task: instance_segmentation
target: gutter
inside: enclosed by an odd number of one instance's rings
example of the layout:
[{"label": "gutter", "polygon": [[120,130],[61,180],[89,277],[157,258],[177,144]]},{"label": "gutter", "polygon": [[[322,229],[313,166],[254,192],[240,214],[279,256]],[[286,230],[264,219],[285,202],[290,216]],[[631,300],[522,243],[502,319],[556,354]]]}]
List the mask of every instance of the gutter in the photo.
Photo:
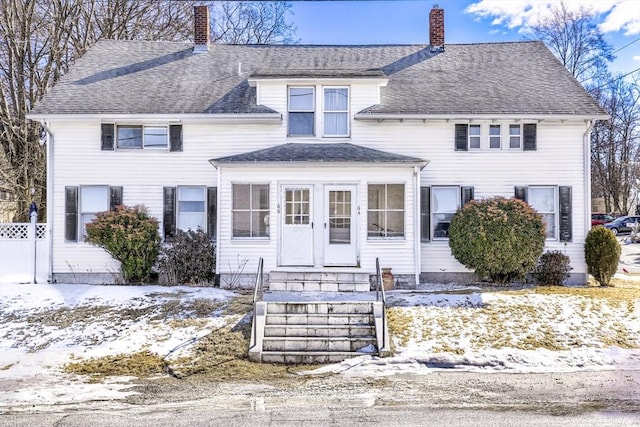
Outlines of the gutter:
[{"label": "gutter", "polygon": [[517,115],[496,113],[492,114],[478,114],[471,112],[467,113],[431,114],[413,114],[391,113],[357,113],[354,117],[355,120],[364,121],[424,121],[422,122],[440,120],[466,122],[467,123],[477,120],[522,120],[542,122],[547,120],[550,121],[567,121],[590,120],[605,120],[610,117],[607,115],[581,115],[542,113],[521,114]]},{"label": "gutter", "polygon": [[101,113],[89,114],[45,114],[31,113],[27,115],[27,118],[34,121],[41,120],[71,121],[75,122],[83,120],[92,121],[98,120],[105,122],[113,121],[128,122],[137,122],[141,121],[150,122],[167,122],[171,123],[182,122],[223,122],[246,123],[282,123],[283,117],[281,113],[274,112],[272,113],[236,113],[214,114],[201,113],[191,114],[187,113],[167,114],[142,113],[124,114]]},{"label": "gutter", "polygon": [[54,134],[47,125],[45,120],[41,119],[40,124],[44,129],[48,136],[46,143],[47,156],[46,163],[47,185],[47,232],[49,252],[48,257],[48,283],[53,283],[53,204],[53,195],[54,175],[52,165]]}]

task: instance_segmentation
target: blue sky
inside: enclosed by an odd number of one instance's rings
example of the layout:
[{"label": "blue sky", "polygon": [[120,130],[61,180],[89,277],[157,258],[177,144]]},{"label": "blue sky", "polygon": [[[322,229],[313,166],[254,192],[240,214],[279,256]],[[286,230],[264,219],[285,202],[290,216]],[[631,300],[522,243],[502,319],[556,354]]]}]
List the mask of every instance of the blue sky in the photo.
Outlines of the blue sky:
[{"label": "blue sky", "polygon": [[[329,1],[294,1],[292,10],[294,15],[290,17],[297,27],[297,36],[302,44],[419,44],[428,43],[428,12],[435,3],[445,10],[445,43],[470,43],[512,41],[519,41],[532,37],[526,32],[527,24],[534,21],[548,10],[549,5],[558,4],[561,0],[370,0],[348,1],[333,0]],[[563,0],[569,8],[587,7],[597,14],[597,21],[607,41],[620,51],[616,53],[617,59],[609,66],[612,71],[625,74],[640,67],[640,0]],[[640,71],[633,74],[640,78]]]}]

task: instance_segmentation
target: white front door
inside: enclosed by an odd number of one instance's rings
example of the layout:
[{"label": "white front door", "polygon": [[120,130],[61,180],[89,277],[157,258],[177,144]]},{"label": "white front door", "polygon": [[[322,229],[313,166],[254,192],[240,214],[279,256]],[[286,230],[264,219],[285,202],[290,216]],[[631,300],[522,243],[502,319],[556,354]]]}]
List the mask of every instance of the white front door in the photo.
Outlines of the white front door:
[{"label": "white front door", "polygon": [[356,208],[356,185],[326,185],[325,190],[324,223],[324,266],[355,266],[357,262],[357,239]]},{"label": "white front door", "polygon": [[282,235],[281,246],[281,265],[288,266],[311,266],[314,264],[313,257],[313,220],[312,216],[313,210],[312,202],[313,186],[309,185],[287,185],[282,187],[281,212]]}]

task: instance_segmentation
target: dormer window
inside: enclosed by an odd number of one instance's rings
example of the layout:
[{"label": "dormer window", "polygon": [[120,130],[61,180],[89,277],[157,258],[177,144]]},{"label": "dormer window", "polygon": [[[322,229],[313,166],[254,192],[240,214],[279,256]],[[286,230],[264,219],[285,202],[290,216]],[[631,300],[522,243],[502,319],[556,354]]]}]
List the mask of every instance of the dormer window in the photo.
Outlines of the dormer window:
[{"label": "dormer window", "polygon": [[[349,137],[349,89],[345,87],[334,87],[311,86],[307,87],[288,87],[288,137],[316,137],[316,129],[320,129],[323,137]],[[316,92],[322,96],[316,97]],[[315,114],[317,110],[320,114]]]},{"label": "dormer window", "polygon": [[331,137],[344,137],[348,136],[348,115],[349,111],[348,88],[324,88],[324,136]]},{"label": "dormer window", "polygon": [[313,87],[290,87],[288,98],[289,125],[288,136],[315,136],[315,99]]}]

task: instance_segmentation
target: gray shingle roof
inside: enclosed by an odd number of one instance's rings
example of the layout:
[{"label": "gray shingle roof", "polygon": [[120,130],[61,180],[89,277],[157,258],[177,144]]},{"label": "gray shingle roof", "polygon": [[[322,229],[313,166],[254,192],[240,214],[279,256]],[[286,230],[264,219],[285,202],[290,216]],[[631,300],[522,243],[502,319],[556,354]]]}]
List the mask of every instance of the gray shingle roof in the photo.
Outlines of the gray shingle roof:
[{"label": "gray shingle roof", "polygon": [[101,41],[89,50],[33,110],[34,114],[91,114],[266,113],[275,112],[269,108],[256,104],[256,89],[248,84],[248,77],[292,77],[308,76],[369,78],[383,76],[389,77],[388,85],[381,88],[381,103],[367,109],[362,113],[401,114],[561,114],[596,115],[605,114],[568,72],[541,42],[529,42],[447,45],[445,52],[432,52],[427,45],[344,46],[212,45],[208,52],[193,54],[191,44],[173,42]]},{"label": "gray shingle roof", "polygon": [[358,162],[363,163],[385,163],[412,164],[425,162],[418,158],[395,154],[347,143],[334,143],[330,144],[314,143],[288,143],[264,149],[220,158],[211,160],[217,163],[277,162],[323,162],[346,163]]}]

